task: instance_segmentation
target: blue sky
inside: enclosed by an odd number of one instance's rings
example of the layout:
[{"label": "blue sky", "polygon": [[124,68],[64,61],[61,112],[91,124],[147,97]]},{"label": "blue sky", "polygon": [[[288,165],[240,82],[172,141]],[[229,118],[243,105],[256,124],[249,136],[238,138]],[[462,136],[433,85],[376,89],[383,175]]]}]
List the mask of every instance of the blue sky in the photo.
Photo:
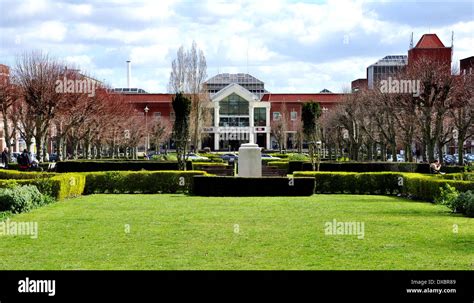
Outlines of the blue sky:
[{"label": "blue sky", "polygon": [[240,0],[233,1],[219,0],[198,1],[184,0],[86,0],[82,1],[62,0],[0,0],[0,63],[14,66],[17,55],[27,50],[42,50],[57,58],[80,68],[100,80],[104,80],[114,87],[124,87],[126,83],[126,60],[132,60],[132,85],[153,92],[166,92],[171,63],[179,46],[189,47],[194,39],[207,57],[209,78],[219,72],[248,72],[265,82],[270,92],[318,92],[324,88],[338,93],[349,86],[352,80],[365,77],[366,67],[388,54],[406,54],[413,31],[416,43],[423,33],[437,33],[445,45],[451,45],[451,32],[454,31],[454,63],[458,65],[459,59],[474,55],[474,2],[470,1],[328,1]]}]

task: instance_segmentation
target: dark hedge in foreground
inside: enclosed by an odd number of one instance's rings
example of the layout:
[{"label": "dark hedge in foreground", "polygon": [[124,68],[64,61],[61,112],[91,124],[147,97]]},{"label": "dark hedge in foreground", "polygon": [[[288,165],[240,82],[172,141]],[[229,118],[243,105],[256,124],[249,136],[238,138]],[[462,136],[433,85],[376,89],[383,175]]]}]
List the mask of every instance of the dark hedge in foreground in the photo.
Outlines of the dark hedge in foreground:
[{"label": "dark hedge in foreground", "polygon": [[[177,162],[164,162],[139,160],[137,161],[61,161],[56,163],[56,172],[85,172],[108,171],[136,171],[145,170],[150,171],[177,170],[178,168]],[[187,163],[187,169],[192,171],[192,164],[189,160]]]},{"label": "dark hedge in foreground", "polygon": [[105,193],[167,193],[188,192],[192,189],[193,176],[207,174],[203,171],[142,171],[138,172],[124,171],[111,171],[109,172],[92,172],[84,174],[86,177],[86,184],[84,190],[84,194]]},{"label": "dark hedge in foreground", "polygon": [[[382,162],[341,162],[337,163],[333,162],[322,162],[320,165],[320,171],[331,172],[395,172],[420,173],[427,174],[431,173],[429,164],[425,163],[411,163],[403,162],[405,163]],[[290,161],[288,167],[288,173],[291,174],[296,171],[312,171],[311,163],[300,161]],[[442,166],[441,171],[448,173],[460,173],[464,171],[464,166]]]},{"label": "dark hedge in foreground", "polygon": [[413,173],[381,172],[354,173],[352,172],[314,172],[294,172],[294,177],[305,177],[314,176],[316,184],[316,193],[327,194],[371,194],[388,195],[399,194],[421,200],[433,202],[440,194],[440,188],[447,184],[451,185],[461,192],[469,190],[474,190],[474,182],[470,181],[445,179],[443,175],[429,175]]},{"label": "dark hedge in foreground", "polygon": [[259,178],[253,177],[234,177],[212,176],[194,176],[192,194],[202,196],[309,196],[314,193],[315,179],[306,177],[298,178],[276,177],[263,177]]}]

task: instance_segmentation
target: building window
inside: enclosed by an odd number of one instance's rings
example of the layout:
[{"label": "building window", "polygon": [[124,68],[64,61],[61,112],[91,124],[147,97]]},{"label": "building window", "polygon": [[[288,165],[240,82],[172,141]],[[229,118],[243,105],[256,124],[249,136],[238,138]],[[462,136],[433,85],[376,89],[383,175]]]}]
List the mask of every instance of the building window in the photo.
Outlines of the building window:
[{"label": "building window", "polygon": [[249,125],[249,118],[247,117],[221,117],[219,121],[219,126],[226,127],[248,127]]},{"label": "building window", "polygon": [[273,121],[276,121],[280,120],[281,116],[281,113],[279,112],[273,112]]},{"label": "building window", "polygon": [[175,113],[174,112],[170,112],[170,121],[175,121]]},{"label": "building window", "polygon": [[266,108],[254,108],[254,126],[266,126]]},{"label": "building window", "polygon": [[296,111],[292,111],[290,115],[290,117],[292,121],[296,121],[297,119],[297,113]]},{"label": "building window", "polygon": [[220,108],[219,110],[219,114],[224,116],[228,115],[228,116],[232,115],[241,116],[248,116],[249,114],[249,102],[244,99],[236,94],[234,93],[225,98],[221,101],[219,103]]},{"label": "building window", "polygon": [[155,112],[154,115],[155,119],[160,120],[161,118],[161,112]]}]

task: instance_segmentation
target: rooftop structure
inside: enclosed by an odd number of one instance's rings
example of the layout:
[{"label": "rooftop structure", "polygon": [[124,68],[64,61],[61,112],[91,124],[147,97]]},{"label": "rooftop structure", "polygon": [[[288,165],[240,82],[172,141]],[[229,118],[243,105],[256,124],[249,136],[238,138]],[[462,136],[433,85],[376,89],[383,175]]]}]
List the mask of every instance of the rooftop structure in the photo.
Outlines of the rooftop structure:
[{"label": "rooftop structure", "polygon": [[382,80],[386,79],[391,76],[396,74],[400,69],[407,65],[408,59],[407,55],[388,55],[371,65],[367,69],[367,74],[368,88],[373,89],[375,84],[379,83]]},{"label": "rooftop structure", "polygon": [[209,92],[211,96],[229,85],[234,83],[239,85],[243,87],[252,93],[258,96],[259,100],[264,94],[269,92],[265,90],[264,82],[256,78],[249,74],[243,73],[232,74],[226,73],[221,73],[207,80],[205,83]]}]

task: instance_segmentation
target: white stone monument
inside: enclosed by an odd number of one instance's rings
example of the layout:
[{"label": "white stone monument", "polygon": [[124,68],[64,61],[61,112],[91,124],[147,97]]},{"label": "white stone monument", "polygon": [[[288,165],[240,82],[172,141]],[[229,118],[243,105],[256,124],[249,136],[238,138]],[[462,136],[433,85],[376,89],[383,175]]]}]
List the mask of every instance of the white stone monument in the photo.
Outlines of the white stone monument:
[{"label": "white stone monument", "polygon": [[256,144],[252,143],[246,143],[241,145],[239,149],[238,164],[238,177],[262,177],[262,168],[261,151],[260,147]]}]

